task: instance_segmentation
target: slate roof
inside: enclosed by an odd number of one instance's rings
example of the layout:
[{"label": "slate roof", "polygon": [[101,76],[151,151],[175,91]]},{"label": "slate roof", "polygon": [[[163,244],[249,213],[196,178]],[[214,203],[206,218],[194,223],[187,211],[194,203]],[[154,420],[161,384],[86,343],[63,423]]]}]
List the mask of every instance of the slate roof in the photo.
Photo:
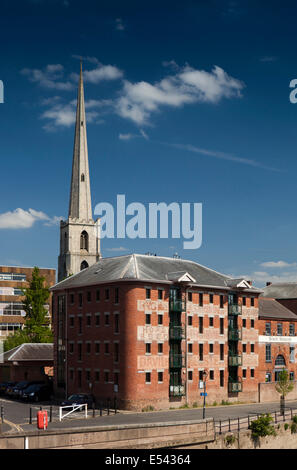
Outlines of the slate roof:
[{"label": "slate roof", "polygon": [[271,318],[287,320],[293,320],[297,321],[297,315],[274,299],[262,297],[260,295],[259,300],[259,318]]},{"label": "slate roof", "polygon": [[297,283],[289,282],[285,282],[287,283],[274,283],[267,286],[263,289],[263,292],[262,297],[265,297],[277,299],[296,299],[297,297]]},{"label": "slate roof", "polygon": [[[128,255],[110,258],[103,258],[93,265],[66,279],[53,286],[51,290],[65,289],[98,284],[105,282],[131,280],[136,280],[173,283],[172,274],[180,277],[184,274],[188,273],[191,277],[195,279],[194,285],[224,288],[228,288],[233,278],[217,272],[209,268],[192,261],[180,259],[136,254],[130,254]],[[248,291],[262,292],[260,289],[252,288]]]},{"label": "slate roof", "polygon": [[53,361],[53,343],[25,343],[1,354],[0,355],[0,362],[27,361]]}]

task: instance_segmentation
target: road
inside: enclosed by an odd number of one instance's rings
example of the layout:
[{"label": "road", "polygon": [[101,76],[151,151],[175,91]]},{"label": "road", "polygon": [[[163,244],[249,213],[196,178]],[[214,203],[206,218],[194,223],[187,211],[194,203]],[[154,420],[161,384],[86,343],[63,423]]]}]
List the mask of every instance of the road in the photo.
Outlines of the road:
[{"label": "road", "polygon": [[[81,428],[95,426],[102,426],[119,425],[147,423],[168,422],[189,421],[202,419],[203,408],[191,409],[182,409],[165,411],[136,413],[128,412],[119,412],[115,415],[112,410],[109,416],[105,411],[102,417],[97,409],[94,418],[91,409],[86,420],[83,412],[79,413],[74,413],[72,418],[66,418],[60,423],[58,419],[58,407],[53,405],[53,421],[49,423],[48,429],[62,429]],[[45,404],[34,405],[6,399],[0,399],[0,406],[4,406],[4,417],[5,421],[2,427],[3,431],[27,431],[36,429],[36,420],[37,412],[41,406],[49,411],[49,406]],[[206,408],[206,418],[215,418],[215,421],[223,420],[263,413],[272,413],[279,410],[279,402],[261,404],[257,403],[252,404],[219,406]],[[286,406],[295,410],[297,415],[297,401],[286,401]],[[29,424],[30,407],[32,407],[33,424]]]}]

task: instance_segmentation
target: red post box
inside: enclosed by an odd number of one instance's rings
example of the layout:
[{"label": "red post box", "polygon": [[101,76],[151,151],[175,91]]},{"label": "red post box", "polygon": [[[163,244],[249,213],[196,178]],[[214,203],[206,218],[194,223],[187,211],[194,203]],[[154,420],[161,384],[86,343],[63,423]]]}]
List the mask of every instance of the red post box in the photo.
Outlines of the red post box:
[{"label": "red post box", "polygon": [[48,425],[48,416],[47,411],[38,411],[37,414],[37,428],[40,429],[46,429]]}]

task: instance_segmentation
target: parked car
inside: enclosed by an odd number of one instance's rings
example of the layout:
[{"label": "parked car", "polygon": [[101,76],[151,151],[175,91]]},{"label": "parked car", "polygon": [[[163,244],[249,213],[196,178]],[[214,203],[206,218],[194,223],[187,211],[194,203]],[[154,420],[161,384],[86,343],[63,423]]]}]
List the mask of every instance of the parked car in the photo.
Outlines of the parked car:
[{"label": "parked car", "polygon": [[[61,406],[79,405],[83,404],[87,404],[89,406],[87,407],[92,407],[93,403],[94,403],[94,399],[93,395],[92,395],[80,393],[78,394],[74,394],[69,396],[67,400],[64,400],[61,404]],[[83,408],[78,409],[82,411]]]},{"label": "parked car", "polygon": [[8,387],[12,387],[16,385],[17,382],[7,381],[9,382],[4,382],[0,383],[0,393],[1,395],[6,393],[6,391]]},{"label": "parked car", "polygon": [[45,382],[41,381],[24,381],[17,383],[12,389],[12,391],[10,395],[13,398],[20,398],[23,390],[33,384],[42,384]]},{"label": "parked car", "polygon": [[30,386],[22,390],[21,392],[20,398],[27,401],[34,401],[36,402],[45,400],[49,400],[52,394],[52,388],[50,385],[46,384],[31,384]]}]

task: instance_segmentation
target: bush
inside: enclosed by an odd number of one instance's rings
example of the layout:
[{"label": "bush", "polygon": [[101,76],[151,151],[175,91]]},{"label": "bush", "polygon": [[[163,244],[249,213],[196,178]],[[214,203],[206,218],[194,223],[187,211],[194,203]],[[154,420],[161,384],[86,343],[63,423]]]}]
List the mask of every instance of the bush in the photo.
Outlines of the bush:
[{"label": "bush", "polygon": [[293,423],[296,423],[297,425],[297,415],[294,415],[292,419]]},{"label": "bush", "polygon": [[225,438],[226,445],[228,446],[234,444],[236,440],[236,438],[232,433],[231,435],[227,435]]},{"label": "bush", "polygon": [[292,422],[291,427],[290,425],[291,432],[292,434],[297,433],[297,424],[296,422]]},{"label": "bush", "polygon": [[156,409],[152,406],[150,405],[142,409],[142,412],[146,412],[153,411]]},{"label": "bush", "polygon": [[252,421],[249,428],[251,429],[252,433],[252,438],[254,439],[258,439],[259,437],[263,437],[271,435],[276,435],[276,432],[274,427],[271,423],[273,422],[271,415],[267,413],[268,414],[263,414],[256,420]]},{"label": "bush", "polygon": [[193,408],[198,408],[198,403],[196,402],[195,401],[192,405]]},{"label": "bush", "polygon": [[284,428],[286,431],[289,427],[289,424],[287,423],[284,424]]}]

